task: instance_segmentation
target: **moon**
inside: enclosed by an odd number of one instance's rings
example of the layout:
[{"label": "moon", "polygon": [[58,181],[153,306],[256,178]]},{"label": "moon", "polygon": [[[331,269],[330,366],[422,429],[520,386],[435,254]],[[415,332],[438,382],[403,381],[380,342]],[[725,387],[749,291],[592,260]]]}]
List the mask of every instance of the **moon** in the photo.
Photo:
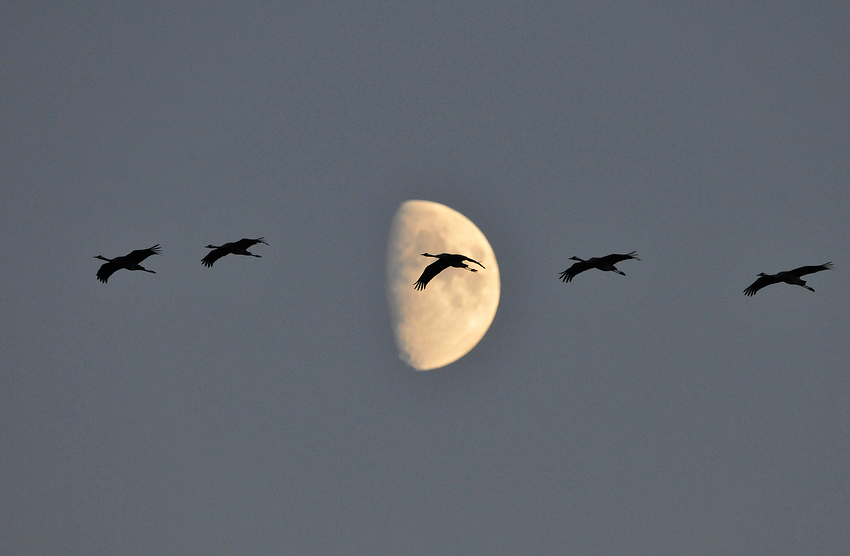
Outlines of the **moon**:
[{"label": "moon", "polygon": [[[416,370],[425,371],[439,368],[458,360],[475,347],[488,330],[496,314],[500,296],[500,279],[495,254],[483,233],[464,215],[442,204],[420,200],[408,200],[401,204],[392,221],[387,254],[387,281],[386,290],[399,357]],[[474,273],[458,268],[447,268],[432,279],[423,291],[416,291],[413,285],[424,269],[437,259],[420,256],[424,253],[458,253],[479,261],[485,268],[469,263],[479,271]]]}]

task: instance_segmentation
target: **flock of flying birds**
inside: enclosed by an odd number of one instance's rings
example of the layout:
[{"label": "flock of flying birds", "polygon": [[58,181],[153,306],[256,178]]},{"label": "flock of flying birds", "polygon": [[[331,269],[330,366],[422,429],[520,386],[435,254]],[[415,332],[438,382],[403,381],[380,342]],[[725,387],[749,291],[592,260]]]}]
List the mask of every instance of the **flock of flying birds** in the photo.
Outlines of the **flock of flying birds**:
[{"label": "flock of flying birds", "polygon": [[[156,272],[145,268],[139,264],[150,256],[160,254],[160,246],[158,244],[146,249],[135,250],[124,256],[111,259],[98,255],[94,257],[106,261],[97,272],[96,276],[99,281],[106,283],[111,275],[122,269],[133,271],[139,270],[151,273]],[[205,248],[212,249],[201,261],[204,266],[211,267],[219,259],[227,255],[232,254],[256,257],[260,258],[262,256],[251,253],[246,249],[260,243],[267,244],[262,237],[256,239],[244,238],[238,241],[226,243],[220,246],[209,245]]]},{"label": "flock of flying birds", "polygon": [[[774,274],[759,273],[756,281],[744,290],[745,296],[753,296],[759,290],[767,286],[781,282],[802,287],[814,292],[815,290],[809,286],[800,277],[832,268],[832,262],[821,265],[804,266],[795,269]],[[620,262],[631,259],[640,260],[636,255],[636,250],[626,254],[611,254],[600,257],[595,257],[585,260],[575,256],[569,258],[577,262],[559,274],[561,280],[566,283],[571,281],[577,275],[587,270],[595,268],[602,271],[609,271],[625,276],[625,273],[617,269],[615,265]],[[481,263],[464,255],[444,253],[437,255],[422,252],[422,256],[438,258],[438,260],[427,266],[420,277],[414,284],[415,290],[424,290],[427,284],[438,274],[449,267],[459,268],[474,272],[478,270],[466,265],[467,261],[485,268]]]},{"label": "flock of flying birds", "polygon": [[[743,291],[746,296],[751,296],[764,287],[781,282],[802,287],[813,292],[816,291],[800,277],[810,274],[831,269],[833,264],[828,262],[821,265],[810,265],[774,274],[758,273],[759,278]],[[139,264],[150,256],[160,254],[160,246],[157,244],[147,249],[135,250],[127,255],[111,259],[98,255],[94,257],[106,261],[95,274],[99,281],[106,283],[111,275],[121,269],[154,273],[155,271],[144,268]],[[443,253],[439,254],[421,253],[422,256],[438,259],[426,267],[419,278],[414,284],[414,289],[422,291],[432,279],[447,268],[458,268],[474,272],[478,271],[465,263],[470,262],[486,269],[480,262],[461,254]],[[640,260],[636,255],[636,251],[624,254],[611,254],[584,260],[576,256],[569,258],[577,262],[559,274],[561,280],[566,283],[571,281],[576,275],[593,268],[603,271],[613,272],[625,276],[625,273],[616,268],[616,264],[629,259]],[[208,244],[205,248],[212,249],[201,261],[204,266],[211,267],[219,259],[230,254],[258,257],[262,256],[251,253],[247,249],[259,243],[268,245],[262,237],[255,239],[247,238],[217,246]]]}]

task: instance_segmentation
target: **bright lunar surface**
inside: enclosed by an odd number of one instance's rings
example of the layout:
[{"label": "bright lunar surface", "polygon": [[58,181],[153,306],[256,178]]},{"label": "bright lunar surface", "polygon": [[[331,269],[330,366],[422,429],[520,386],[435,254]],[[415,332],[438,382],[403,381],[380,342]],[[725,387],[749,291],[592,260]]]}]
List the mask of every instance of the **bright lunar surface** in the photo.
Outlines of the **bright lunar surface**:
[{"label": "bright lunar surface", "polygon": [[[486,333],[495,316],[500,296],[500,280],[495,255],[484,234],[464,215],[442,204],[418,200],[403,202],[393,219],[388,246],[387,269],[387,294],[400,358],[417,370],[431,370],[450,364],[469,352]],[[434,277],[422,291],[415,291],[414,284],[425,268],[438,259],[420,255],[427,252],[432,254],[451,253],[461,254],[480,262],[484,270],[473,263],[466,263],[479,271],[474,273],[460,268],[447,268]]]}]

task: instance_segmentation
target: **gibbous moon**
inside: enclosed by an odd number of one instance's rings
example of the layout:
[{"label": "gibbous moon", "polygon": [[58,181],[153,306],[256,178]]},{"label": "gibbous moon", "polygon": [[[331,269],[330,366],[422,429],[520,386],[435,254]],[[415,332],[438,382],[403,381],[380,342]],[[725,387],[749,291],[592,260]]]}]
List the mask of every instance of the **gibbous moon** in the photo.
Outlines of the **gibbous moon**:
[{"label": "gibbous moon", "polygon": [[[399,357],[416,370],[425,371],[445,366],[457,360],[474,348],[487,331],[495,316],[500,296],[499,270],[493,250],[483,233],[464,215],[442,204],[418,200],[410,200],[401,204],[392,221],[387,253],[387,295]],[[426,267],[438,259],[420,256],[424,253],[458,253],[479,261],[485,268],[469,263],[479,271],[474,273],[460,268],[447,268],[432,279],[423,291],[416,291],[413,285]]]}]

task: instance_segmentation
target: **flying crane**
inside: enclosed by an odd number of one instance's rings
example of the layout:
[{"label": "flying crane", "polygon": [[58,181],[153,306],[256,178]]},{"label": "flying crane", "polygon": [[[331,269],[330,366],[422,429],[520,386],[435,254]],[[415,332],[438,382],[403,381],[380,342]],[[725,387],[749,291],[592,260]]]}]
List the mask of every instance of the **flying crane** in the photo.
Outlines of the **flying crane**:
[{"label": "flying crane", "polygon": [[136,271],[140,270],[151,273],[155,273],[155,271],[144,268],[139,264],[144,260],[150,256],[160,254],[160,246],[158,244],[147,249],[135,250],[127,255],[110,259],[98,254],[95,258],[107,261],[97,272],[96,276],[99,281],[106,283],[112,274],[121,269]]},{"label": "flying crane", "polygon": [[460,268],[473,272],[477,272],[477,269],[471,268],[465,263],[468,261],[479,265],[482,269],[486,268],[479,262],[460,254],[454,254],[444,253],[436,255],[422,252],[422,256],[437,258],[438,260],[428,265],[424,270],[422,274],[414,284],[415,290],[424,290],[429,281],[442,271],[449,267]]},{"label": "flying crane", "polygon": [[574,277],[580,273],[593,268],[603,271],[610,271],[625,276],[625,273],[616,268],[615,264],[625,260],[631,259],[640,260],[636,255],[636,251],[626,254],[612,254],[601,257],[593,257],[587,260],[574,256],[569,258],[578,262],[574,263],[571,267],[559,274],[561,280],[566,283],[571,281]]},{"label": "flying crane", "polygon": [[261,256],[249,252],[247,249],[259,243],[269,245],[265,242],[263,237],[255,239],[244,238],[235,242],[226,243],[220,246],[208,245],[205,247],[212,250],[201,261],[204,266],[208,267],[212,267],[217,260],[227,255],[232,254],[256,257],[261,258]]},{"label": "flying crane", "polygon": [[813,292],[816,291],[811,287],[806,285],[806,281],[802,280],[801,276],[831,269],[833,265],[831,261],[821,265],[804,266],[792,270],[779,272],[775,274],[758,273],[759,278],[752,284],[743,291],[746,296],[751,296],[755,295],[757,291],[767,286],[781,282],[802,287]]}]

